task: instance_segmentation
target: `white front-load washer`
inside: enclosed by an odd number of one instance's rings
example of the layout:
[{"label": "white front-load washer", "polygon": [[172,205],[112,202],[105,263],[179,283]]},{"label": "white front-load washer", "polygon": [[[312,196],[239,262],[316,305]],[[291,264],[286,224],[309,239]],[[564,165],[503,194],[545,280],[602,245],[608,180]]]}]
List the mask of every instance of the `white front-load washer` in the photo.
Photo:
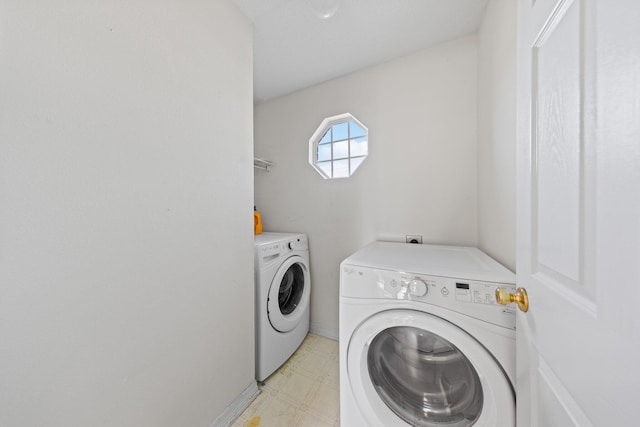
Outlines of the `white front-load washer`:
[{"label": "white front-load washer", "polygon": [[256,380],[263,381],[282,365],[295,351],[300,345],[309,331],[310,301],[310,288],[309,251],[308,240],[306,234],[278,233],[265,233],[255,235],[255,311],[256,333]]},{"label": "white front-load washer", "polygon": [[340,267],[340,405],[341,425],[351,427],[397,427],[401,426],[442,427],[464,426],[511,427],[515,426],[515,310],[496,304],[494,294],[498,286],[515,292],[515,275],[476,248],[382,242],[373,242],[344,260]]}]

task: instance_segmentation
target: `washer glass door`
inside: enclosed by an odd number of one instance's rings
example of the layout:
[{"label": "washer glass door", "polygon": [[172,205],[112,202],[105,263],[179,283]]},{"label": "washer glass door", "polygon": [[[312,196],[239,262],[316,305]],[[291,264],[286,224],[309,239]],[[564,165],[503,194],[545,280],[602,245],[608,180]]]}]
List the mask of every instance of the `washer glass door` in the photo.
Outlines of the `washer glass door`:
[{"label": "washer glass door", "polygon": [[274,329],[280,332],[287,332],[297,327],[307,311],[310,297],[310,277],[307,264],[303,258],[299,256],[292,256],[283,262],[277,271],[270,286],[267,301],[267,311],[269,320]]},{"label": "washer glass door", "polygon": [[299,304],[303,294],[305,285],[305,279],[303,270],[300,264],[295,263],[291,265],[285,272],[280,283],[278,294],[278,305],[282,314],[287,315],[291,314]]},{"label": "washer glass door", "polygon": [[409,326],[395,326],[379,332],[372,341],[368,349],[367,364],[371,381],[380,397],[391,410],[410,425],[423,427],[444,426],[472,426],[480,415],[483,407],[483,397],[482,386],[476,370],[464,354],[452,343],[440,336],[429,331]]},{"label": "washer glass door", "polygon": [[[342,372],[349,387],[344,391],[351,394],[363,422],[370,427],[397,427],[401,426],[434,427],[513,427],[515,423],[515,396],[510,382],[501,365],[486,348],[465,330],[449,321],[430,313],[406,309],[391,309],[377,312],[361,321],[349,337],[346,352],[346,369]],[[497,326],[483,332],[494,338],[503,337],[503,328]]]}]

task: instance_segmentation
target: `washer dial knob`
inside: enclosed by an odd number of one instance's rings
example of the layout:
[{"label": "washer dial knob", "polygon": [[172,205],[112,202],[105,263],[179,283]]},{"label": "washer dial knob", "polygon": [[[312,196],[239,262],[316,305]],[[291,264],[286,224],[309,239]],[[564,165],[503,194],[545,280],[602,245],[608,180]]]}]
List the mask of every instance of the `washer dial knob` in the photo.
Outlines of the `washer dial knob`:
[{"label": "washer dial knob", "polygon": [[420,279],[414,279],[410,281],[409,286],[409,294],[414,296],[418,296],[420,297],[425,296],[428,292],[428,287],[426,283],[422,280]]}]

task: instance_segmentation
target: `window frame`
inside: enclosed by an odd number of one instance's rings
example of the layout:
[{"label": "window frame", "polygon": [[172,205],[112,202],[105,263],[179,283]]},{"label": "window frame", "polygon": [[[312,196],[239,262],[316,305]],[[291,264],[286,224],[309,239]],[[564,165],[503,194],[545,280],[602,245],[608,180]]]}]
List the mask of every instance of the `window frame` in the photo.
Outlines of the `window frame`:
[{"label": "window frame", "polygon": [[[335,179],[348,178],[352,176],[355,170],[351,171],[351,159],[362,159],[361,164],[369,155],[368,145],[369,137],[369,132],[366,126],[350,113],[345,113],[325,118],[313,134],[309,141],[309,164],[325,179]],[[333,140],[333,134],[328,143],[320,143],[328,131],[332,131],[333,127],[339,124],[353,122],[363,129],[367,138],[367,154],[351,156],[351,126],[347,126],[347,135],[346,139]],[[328,161],[331,165],[331,175],[328,175],[318,164],[326,161],[318,162],[318,146],[328,144],[331,146],[331,155]],[[348,160],[348,175],[344,176],[334,176],[334,161]],[[333,158],[334,143],[343,141],[347,141],[347,157]],[[361,136],[352,139],[363,137]]]}]

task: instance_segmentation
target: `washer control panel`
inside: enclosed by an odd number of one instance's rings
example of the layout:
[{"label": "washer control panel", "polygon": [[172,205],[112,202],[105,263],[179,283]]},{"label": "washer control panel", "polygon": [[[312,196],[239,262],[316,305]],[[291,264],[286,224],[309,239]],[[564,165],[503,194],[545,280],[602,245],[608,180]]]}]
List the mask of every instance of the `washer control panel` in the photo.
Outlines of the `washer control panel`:
[{"label": "washer control panel", "polygon": [[407,277],[403,278],[390,280],[385,283],[385,290],[391,295],[395,295],[396,298],[411,297],[409,296],[422,297],[428,293],[428,285],[422,278],[416,278]]},{"label": "washer control panel", "polygon": [[456,281],[455,286],[455,299],[458,301],[481,304],[497,305],[495,297],[495,291],[497,287],[493,284],[480,282],[462,281]]},{"label": "washer control panel", "polygon": [[499,287],[515,293],[515,285],[511,283],[500,283],[477,281],[377,269],[348,265],[341,265],[340,292],[341,297],[367,299],[403,300],[437,305],[494,323],[513,328],[515,327],[515,309],[509,306],[502,306],[497,303],[495,297],[495,291]]},{"label": "washer control panel", "polygon": [[298,251],[303,250],[305,251],[308,250],[308,244],[306,239],[300,237],[298,238],[292,239],[286,242],[284,245],[286,249]]},{"label": "washer control panel", "polygon": [[306,235],[300,235],[296,237],[270,243],[259,246],[256,259],[260,266],[270,265],[275,262],[282,256],[287,256],[293,252],[304,252],[308,251],[308,241]]}]

